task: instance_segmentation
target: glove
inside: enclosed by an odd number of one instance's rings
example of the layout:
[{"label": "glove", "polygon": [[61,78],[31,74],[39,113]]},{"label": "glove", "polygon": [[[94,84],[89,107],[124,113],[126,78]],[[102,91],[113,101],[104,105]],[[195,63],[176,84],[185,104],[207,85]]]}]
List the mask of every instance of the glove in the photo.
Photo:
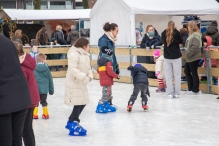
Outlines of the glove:
[{"label": "glove", "polygon": [[130,66],[126,69],[128,70],[132,70],[133,68],[133,66]]},{"label": "glove", "polygon": [[117,79],[120,79],[120,75],[118,75]]},{"label": "glove", "polygon": [[118,74],[120,74],[120,70],[118,66],[116,68],[116,74],[120,75]]},{"label": "glove", "polygon": [[155,75],[157,78],[160,73],[161,72],[159,72],[158,71]]}]

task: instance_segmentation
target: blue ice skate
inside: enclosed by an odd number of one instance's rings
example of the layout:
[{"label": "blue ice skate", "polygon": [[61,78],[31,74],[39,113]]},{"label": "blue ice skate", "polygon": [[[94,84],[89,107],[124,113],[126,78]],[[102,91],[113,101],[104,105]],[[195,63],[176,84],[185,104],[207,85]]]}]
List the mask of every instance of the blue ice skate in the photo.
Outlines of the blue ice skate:
[{"label": "blue ice skate", "polygon": [[107,113],[108,111],[104,104],[98,104],[96,109],[96,113]]},{"label": "blue ice skate", "polygon": [[82,133],[86,134],[87,132],[87,130],[83,128],[83,127],[78,124],[78,122],[72,122],[68,121],[66,126],[65,127],[65,128],[70,130],[70,131],[74,130],[75,127],[78,126],[82,128],[81,130],[81,134]]},{"label": "blue ice skate", "polygon": [[105,102],[104,105],[106,108],[108,112],[116,112],[116,108],[110,105],[110,102]]},{"label": "blue ice skate", "polygon": [[71,136],[86,136],[87,130],[86,130],[76,122],[72,122],[72,125],[75,125],[71,127],[69,134]]}]

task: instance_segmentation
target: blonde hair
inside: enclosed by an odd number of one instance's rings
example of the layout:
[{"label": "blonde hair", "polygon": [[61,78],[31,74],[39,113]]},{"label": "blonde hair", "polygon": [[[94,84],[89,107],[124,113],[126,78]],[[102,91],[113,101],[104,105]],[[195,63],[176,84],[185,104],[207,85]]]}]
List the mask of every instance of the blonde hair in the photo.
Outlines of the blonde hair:
[{"label": "blonde hair", "polygon": [[188,28],[191,28],[187,30],[189,30],[189,33],[190,35],[195,32],[200,33],[200,31],[198,27],[196,22],[194,21],[189,21],[188,24]]},{"label": "blonde hair", "polygon": [[14,35],[16,39],[17,38],[22,38],[22,30],[18,29],[19,30],[16,30]]},{"label": "blonde hair", "polygon": [[173,21],[169,21],[168,23],[168,27],[166,29],[166,37],[167,47],[170,46],[170,45],[173,41],[173,32],[174,34],[175,23]]},{"label": "blonde hair", "polygon": [[56,26],[56,30],[62,30],[62,26],[58,25]]},{"label": "blonde hair", "polygon": [[39,53],[36,58],[37,63],[38,62],[41,62],[45,60],[46,60],[47,56],[45,54]]}]

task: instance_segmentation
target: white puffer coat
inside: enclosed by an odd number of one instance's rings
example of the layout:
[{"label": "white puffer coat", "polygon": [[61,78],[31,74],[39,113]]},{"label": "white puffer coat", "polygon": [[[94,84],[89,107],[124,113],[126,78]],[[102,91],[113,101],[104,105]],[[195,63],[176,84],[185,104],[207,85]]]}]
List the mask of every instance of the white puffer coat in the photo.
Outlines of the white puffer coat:
[{"label": "white puffer coat", "polygon": [[162,55],[156,60],[155,71],[156,73],[160,72],[157,78],[162,79],[166,78],[165,77],[164,68],[164,56]]},{"label": "white puffer coat", "polygon": [[85,51],[85,50],[81,48],[77,48],[73,46],[74,47],[71,47],[67,55],[68,57],[68,68],[66,76],[65,93],[65,104],[70,105],[83,105],[88,104],[89,100],[88,94],[87,85],[93,78],[92,69],[91,71],[89,53]]}]

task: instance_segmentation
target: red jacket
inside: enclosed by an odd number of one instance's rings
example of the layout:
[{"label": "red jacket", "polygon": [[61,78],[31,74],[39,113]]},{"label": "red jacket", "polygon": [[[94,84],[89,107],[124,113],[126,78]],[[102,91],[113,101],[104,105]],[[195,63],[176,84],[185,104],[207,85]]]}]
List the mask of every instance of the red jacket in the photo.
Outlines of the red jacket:
[{"label": "red jacket", "polygon": [[24,55],[19,57],[23,73],[24,73],[25,77],[26,78],[30,93],[32,103],[30,107],[31,108],[36,107],[38,104],[40,100],[40,99],[37,83],[34,75],[34,71],[36,66],[36,61],[30,56],[31,55],[27,53],[25,54]]},{"label": "red jacket", "polygon": [[111,62],[109,61],[107,62],[106,62],[105,66],[99,66],[98,70],[97,72],[99,73],[100,85],[103,86],[110,86],[114,84],[113,79],[114,78],[118,78],[118,75],[117,74],[113,72],[113,67]]}]

